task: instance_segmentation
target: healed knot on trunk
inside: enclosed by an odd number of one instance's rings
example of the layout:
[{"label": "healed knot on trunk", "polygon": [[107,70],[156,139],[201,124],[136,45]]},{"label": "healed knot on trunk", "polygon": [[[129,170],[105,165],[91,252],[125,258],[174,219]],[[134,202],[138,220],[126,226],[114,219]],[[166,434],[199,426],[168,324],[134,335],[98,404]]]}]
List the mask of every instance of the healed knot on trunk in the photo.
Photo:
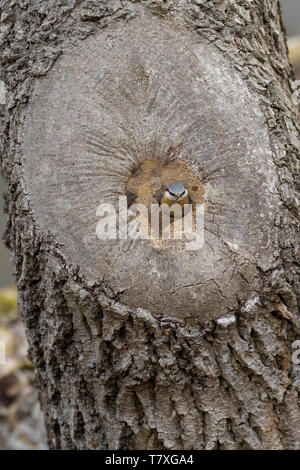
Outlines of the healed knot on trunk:
[{"label": "healed knot on trunk", "polygon": [[[52,234],[60,245],[67,260],[91,279],[101,278],[119,300],[130,307],[141,307],[156,315],[180,319],[196,317],[205,320],[218,318],[234,309],[256,289],[259,277],[255,264],[256,257],[266,269],[271,261],[270,232],[272,225],[269,207],[277,205],[268,133],[257,99],[251,93],[243,79],[216,47],[208,44],[180,25],[174,27],[161,19],[146,15],[127,22],[120,22],[88,38],[61,55],[46,77],[39,81],[29,104],[24,129],[24,175],[34,214],[41,229]],[[139,206],[151,211],[151,206],[170,205],[174,200],[183,205],[190,202],[203,208],[199,216],[202,242],[188,247],[183,239],[163,240],[132,236],[130,222],[131,212]],[[107,237],[99,238],[99,232],[108,225]],[[264,172],[259,163],[264,159]]]}]

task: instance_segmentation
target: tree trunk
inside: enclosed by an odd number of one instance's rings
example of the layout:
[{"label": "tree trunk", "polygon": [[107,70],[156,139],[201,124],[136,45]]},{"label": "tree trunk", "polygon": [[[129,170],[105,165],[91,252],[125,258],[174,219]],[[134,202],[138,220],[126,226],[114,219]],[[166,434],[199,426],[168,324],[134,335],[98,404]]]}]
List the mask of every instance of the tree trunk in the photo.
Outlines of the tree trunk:
[{"label": "tree trunk", "polygon": [[[1,151],[2,170],[7,183],[6,208],[9,217],[5,238],[12,251],[19,293],[20,310],[26,327],[51,449],[300,449],[299,370],[292,360],[293,344],[299,334],[299,216],[295,185],[299,160],[299,117],[292,70],[288,62],[286,41],[278,0],[148,0],[143,1],[1,0],[0,5],[1,19],[1,75],[6,87],[6,105],[0,105],[2,126]],[[96,237],[97,207],[101,201],[115,203],[118,195],[132,196],[141,203],[175,177],[187,185],[195,200],[205,203],[205,245],[197,251],[186,250],[181,240],[100,240]]]}]

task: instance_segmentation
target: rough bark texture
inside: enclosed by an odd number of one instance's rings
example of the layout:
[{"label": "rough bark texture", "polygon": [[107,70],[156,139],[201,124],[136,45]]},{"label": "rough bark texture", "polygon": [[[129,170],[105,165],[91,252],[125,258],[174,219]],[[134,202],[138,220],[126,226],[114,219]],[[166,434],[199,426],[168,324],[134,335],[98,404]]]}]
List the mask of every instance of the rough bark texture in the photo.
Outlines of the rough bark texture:
[{"label": "rough bark texture", "polygon": [[[299,156],[299,110],[291,96],[293,92],[293,73],[287,59],[287,49],[278,2],[273,0],[206,1],[202,0],[105,1],[55,0],[47,1],[0,1],[1,21],[1,76],[7,87],[6,106],[0,106],[2,129],[1,150],[2,170],[7,182],[6,208],[9,215],[6,239],[13,253],[22,315],[26,326],[51,448],[83,449],[300,449],[299,368],[291,362],[292,344],[299,333],[299,210],[295,191]],[[240,160],[239,172],[222,169],[222,153],[218,150],[219,162],[215,169],[211,158],[197,157],[203,172],[196,168],[207,194],[209,248],[214,267],[193,263],[192,274],[181,294],[190,312],[186,316],[182,307],[172,316],[172,303],[162,304],[163,295],[155,290],[156,299],[147,307],[137,295],[125,296],[122,276],[114,286],[101,265],[105,260],[95,253],[97,270],[88,271],[87,265],[94,260],[87,246],[81,245],[83,220],[72,216],[73,204],[65,215],[62,205],[75,200],[63,198],[59,176],[71,163],[61,148],[63,165],[56,174],[51,160],[49,175],[44,173],[46,153],[57,155],[41,131],[42,152],[38,158],[38,138],[30,135],[30,122],[37,126],[33,118],[34,96],[42,93],[39,104],[52,113],[51,100],[46,98],[48,77],[58,77],[70,51],[84,51],[88,41],[101,41],[108,30],[113,44],[114,31],[142,22],[146,14],[152,22],[182,35],[202,48],[204,69],[212,56],[217,57],[215,71],[217,78],[231,70],[246,113],[240,115],[241,129],[235,136],[225,131],[222,138],[226,165],[233,164],[226,149],[234,153],[236,138],[244,145],[243,156],[251,146],[249,157]],[[57,213],[78,227],[78,236],[63,231],[46,200],[57,196]],[[250,246],[247,251],[247,229],[237,229],[243,219],[239,204],[240,198],[245,205]],[[217,110],[216,101],[203,100],[209,117]],[[217,91],[227,97],[232,85],[225,80],[223,91],[217,79]],[[162,147],[175,145],[170,127],[166,132],[169,142]],[[90,193],[79,184],[83,203]],[[161,263],[159,273],[169,272],[168,264]],[[179,101],[187,96],[180,87],[178,78]],[[259,237],[251,236],[251,225],[259,231]],[[251,132],[257,132],[261,154]],[[238,114],[240,108],[234,95],[234,108]],[[252,179],[253,199],[247,184]],[[226,109],[219,119],[227,122]],[[253,208],[256,199],[260,220]],[[51,119],[59,123],[59,116],[54,114]],[[75,169],[64,175],[76,176]],[[201,289],[204,277],[207,289]],[[189,301],[189,289],[195,302]],[[209,268],[209,281],[205,277]]]}]

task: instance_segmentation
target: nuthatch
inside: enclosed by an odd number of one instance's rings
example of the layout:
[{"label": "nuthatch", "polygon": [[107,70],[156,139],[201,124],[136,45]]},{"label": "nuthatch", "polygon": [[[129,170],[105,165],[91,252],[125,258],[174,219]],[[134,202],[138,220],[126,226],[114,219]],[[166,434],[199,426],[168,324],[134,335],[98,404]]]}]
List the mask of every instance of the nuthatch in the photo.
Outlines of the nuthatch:
[{"label": "nuthatch", "polygon": [[160,205],[165,204],[166,204],[170,207],[174,205],[174,204],[178,204],[182,206],[182,209],[185,204],[190,204],[190,200],[189,195],[187,190],[182,183],[175,182],[175,183],[170,184],[166,190],[162,193],[160,201]]}]

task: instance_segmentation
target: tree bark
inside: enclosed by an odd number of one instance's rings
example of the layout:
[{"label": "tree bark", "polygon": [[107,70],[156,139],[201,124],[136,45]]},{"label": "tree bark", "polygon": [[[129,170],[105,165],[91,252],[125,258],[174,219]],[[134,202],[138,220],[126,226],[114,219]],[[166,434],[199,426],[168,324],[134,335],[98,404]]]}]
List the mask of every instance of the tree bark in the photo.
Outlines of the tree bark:
[{"label": "tree bark", "polygon": [[[5,239],[12,252],[19,293],[20,309],[26,328],[51,449],[300,449],[299,367],[292,362],[293,344],[299,334],[299,209],[296,190],[299,165],[299,109],[295,99],[294,75],[288,60],[285,34],[278,0],[180,0],[110,1],[53,0],[47,1],[0,1],[1,23],[1,75],[6,87],[6,104],[1,106],[1,164],[7,187],[6,210],[9,215]],[[168,174],[172,165],[193,173],[203,190],[205,206],[205,245],[198,253],[184,250],[179,242],[155,246],[148,241],[101,242],[95,238],[96,211],[100,198],[115,202],[115,195],[126,194],[129,179],[146,162],[159,162]]]}]

